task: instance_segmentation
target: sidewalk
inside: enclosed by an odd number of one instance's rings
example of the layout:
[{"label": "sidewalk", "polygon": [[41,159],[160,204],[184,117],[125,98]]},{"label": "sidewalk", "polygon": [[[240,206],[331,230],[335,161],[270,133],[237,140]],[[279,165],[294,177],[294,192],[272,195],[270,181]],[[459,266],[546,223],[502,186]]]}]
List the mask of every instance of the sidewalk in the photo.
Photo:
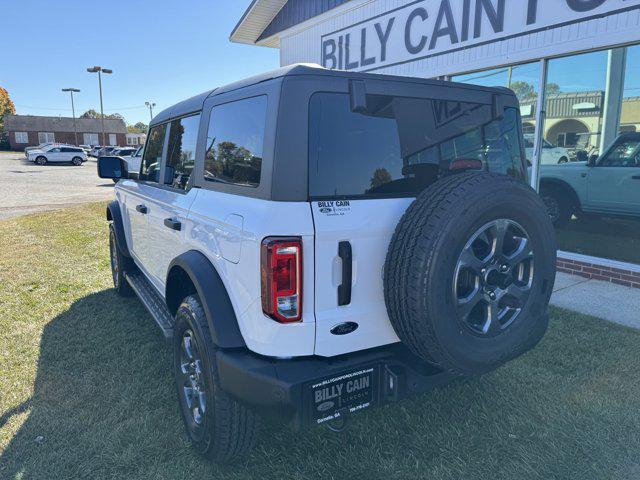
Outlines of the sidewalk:
[{"label": "sidewalk", "polygon": [[596,317],[627,326],[640,329],[640,289],[622,286],[607,282],[588,279],[578,276],[558,272],[551,301],[552,305]]}]

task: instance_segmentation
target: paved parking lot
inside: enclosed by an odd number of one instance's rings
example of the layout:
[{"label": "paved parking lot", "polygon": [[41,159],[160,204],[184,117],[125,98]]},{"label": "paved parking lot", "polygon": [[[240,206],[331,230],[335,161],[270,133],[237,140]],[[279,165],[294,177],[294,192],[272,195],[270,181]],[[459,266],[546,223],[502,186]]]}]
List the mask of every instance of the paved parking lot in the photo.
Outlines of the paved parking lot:
[{"label": "paved parking lot", "polygon": [[79,204],[85,202],[107,200],[113,197],[113,182],[97,178],[95,159],[91,158],[80,167],[64,164],[55,164],[39,166],[27,161],[22,152],[0,152],[0,220],[45,210],[50,210]]}]

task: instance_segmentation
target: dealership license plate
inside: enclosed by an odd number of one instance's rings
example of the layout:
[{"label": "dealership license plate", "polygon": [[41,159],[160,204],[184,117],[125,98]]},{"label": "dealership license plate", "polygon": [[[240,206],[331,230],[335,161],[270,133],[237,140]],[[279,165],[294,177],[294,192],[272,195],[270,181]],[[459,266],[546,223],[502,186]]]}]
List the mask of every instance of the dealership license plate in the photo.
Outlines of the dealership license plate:
[{"label": "dealership license plate", "polygon": [[374,399],[375,386],[377,367],[364,367],[355,371],[342,374],[318,381],[310,386],[311,392],[312,417],[314,422],[318,424],[337,418],[348,413],[353,413],[372,406]]}]

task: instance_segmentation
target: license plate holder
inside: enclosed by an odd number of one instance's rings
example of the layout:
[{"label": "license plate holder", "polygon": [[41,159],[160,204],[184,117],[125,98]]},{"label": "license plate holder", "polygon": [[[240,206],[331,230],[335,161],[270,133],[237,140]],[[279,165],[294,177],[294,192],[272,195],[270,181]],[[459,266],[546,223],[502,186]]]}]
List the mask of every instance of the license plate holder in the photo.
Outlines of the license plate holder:
[{"label": "license plate holder", "polygon": [[377,398],[378,376],[378,365],[370,365],[315,381],[307,387],[310,409],[311,423],[318,424],[342,417],[344,415],[366,409],[374,405]]}]

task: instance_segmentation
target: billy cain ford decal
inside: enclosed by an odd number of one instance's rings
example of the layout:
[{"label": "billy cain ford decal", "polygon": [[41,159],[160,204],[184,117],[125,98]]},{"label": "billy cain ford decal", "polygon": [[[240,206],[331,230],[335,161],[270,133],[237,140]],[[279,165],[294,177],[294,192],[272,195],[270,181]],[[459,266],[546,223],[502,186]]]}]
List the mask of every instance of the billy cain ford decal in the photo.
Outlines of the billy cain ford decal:
[{"label": "billy cain ford decal", "polygon": [[313,419],[319,424],[339,417],[345,413],[353,413],[371,406],[373,398],[373,377],[376,370],[372,367],[325,380],[311,386],[313,399]]},{"label": "billy cain ford decal", "polygon": [[345,214],[350,211],[350,202],[347,200],[338,200],[334,201],[318,201],[318,206],[319,212],[329,216],[341,216]]}]

